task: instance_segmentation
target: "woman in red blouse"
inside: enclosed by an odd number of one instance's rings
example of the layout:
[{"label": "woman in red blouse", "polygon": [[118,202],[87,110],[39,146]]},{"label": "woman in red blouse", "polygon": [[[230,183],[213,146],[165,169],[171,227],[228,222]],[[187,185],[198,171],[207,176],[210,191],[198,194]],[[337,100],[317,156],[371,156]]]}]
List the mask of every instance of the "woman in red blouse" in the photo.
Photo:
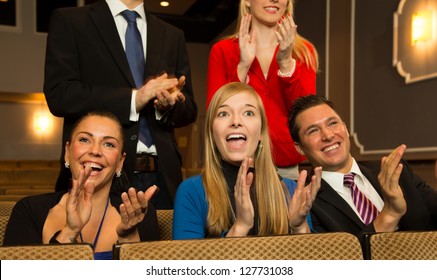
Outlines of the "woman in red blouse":
[{"label": "woman in red blouse", "polygon": [[316,49],[310,42],[297,33],[297,27],[292,17],[293,11],[293,0],[241,0],[240,5],[238,22],[236,33],[214,44],[210,53],[208,67],[208,89],[207,108],[214,93],[223,85],[230,82],[238,81],[245,82],[253,87],[262,99],[266,111],[272,144],[274,161],[281,175],[286,178],[297,179],[298,171],[297,165],[305,159],[295,149],[293,141],[288,130],[288,113],[295,99],[303,95],[316,94],[316,74],[318,67],[318,58]]}]

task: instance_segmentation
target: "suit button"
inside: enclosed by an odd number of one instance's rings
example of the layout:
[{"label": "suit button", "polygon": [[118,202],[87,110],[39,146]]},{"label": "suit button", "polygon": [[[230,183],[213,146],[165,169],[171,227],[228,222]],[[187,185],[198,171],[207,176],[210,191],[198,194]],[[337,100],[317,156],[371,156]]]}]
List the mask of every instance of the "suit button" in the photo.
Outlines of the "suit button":
[{"label": "suit button", "polygon": [[132,135],[130,139],[133,140],[137,140],[137,135]]}]

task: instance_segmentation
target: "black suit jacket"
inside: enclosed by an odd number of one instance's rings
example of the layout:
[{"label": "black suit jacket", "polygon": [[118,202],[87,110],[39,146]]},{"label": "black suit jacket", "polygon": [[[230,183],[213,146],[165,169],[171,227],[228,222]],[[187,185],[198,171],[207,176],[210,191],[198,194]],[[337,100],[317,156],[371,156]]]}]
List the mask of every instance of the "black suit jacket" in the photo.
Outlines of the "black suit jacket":
[{"label": "black suit jacket", "polygon": [[[314,230],[317,232],[348,232],[358,236],[362,240],[363,233],[372,232],[376,232],[372,223],[366,226],[355,213],[351,207],[338,194],[326,181],[322,180],[322,184],[311,209],[311,214]],[[399,230],[433,230],[437,229],[437,193],[422,180],[418,176],[413,173],[407,162],[402,161],[403,166],[403,170],[399,180],[399,184],[402,189],[407,205],[407,211],[400,221],[399,226]],[[381,186],[378,181],[377,177],[380,170],[380,161],[373,161],[362,164],[359,164],[359,168],[382,198]]]},{"label": "black suit jacket", "polygon": [[[55,10],[52,15],[47,42],[44,91],[50,111],[56,116],[64,117],[62,163],[65,143],[69,138],[72,127],[79,117],[88,112],[95,110],[111,111],[117,115],[125,130],[124,148],[127,155],[124,166],[128,176],[132,179],[139,128],[139,122],[133,122],[129,120],[132,90],[135,86],[124,50],[112,15],[106,2],[102,0],[93,4],[78,8],[67,8]],[[159,167],[165,178],[166,186],[173,197],[178,186],[182,180],[181,169],[182,161],[174,135],[174,128],[185,126],[195,121],[198,113],[192,90],[190,66],[184,35],[182,31],[160,20],[146,11],[147,29],[146,77],[155,77],[165,72],[176,77],[185,76],[187,81],[183,91],[186,98],[185,102],[176,104],[160,121],[156,120],[153,102],[149,102],[141,113],[146,114],[158,154]]]}]

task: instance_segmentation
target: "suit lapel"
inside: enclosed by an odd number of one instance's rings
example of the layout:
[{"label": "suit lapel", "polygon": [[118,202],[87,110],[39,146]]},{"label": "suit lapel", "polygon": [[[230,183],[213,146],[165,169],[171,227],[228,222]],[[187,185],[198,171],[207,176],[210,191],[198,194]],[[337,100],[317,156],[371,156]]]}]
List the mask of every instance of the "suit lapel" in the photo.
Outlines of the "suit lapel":
[{"label": "suit lapel", "polygon": [[326,181],[322,179],[321,187],[317,195],[317,198],[324,201],[326,203],[331,205],[336,208],[342,213],[355,223],[361,227],[363,226],[363,222],[359,218],[353,210],[345,201]]},{"label": "suit lapel", "polygon": [[91,19],[94,23],[104,43],[107,47],[113,58],[116,63],[125,77],[129,82],[133,89],[135,88],[135,84],[132,76],[130,70],[128,62],[122,45],[120,39],[116,26],[109,8],[105,1],[98,1],[91,7],[89,15]]},{"label": "suit lapel", "polygon": [[[162,73],[158,73],[159,66],[162,51],[164,47],[165,30],[161,28],[158,20],[152,16],[146,11],[147,29],[147,39],[146,62],[146,79],[151,76],[155,76],[157,74],[164,74]],[[166,67],[160,67],[162,71]],[[173,42],[166,42],[167,44],[171,44]]]}]

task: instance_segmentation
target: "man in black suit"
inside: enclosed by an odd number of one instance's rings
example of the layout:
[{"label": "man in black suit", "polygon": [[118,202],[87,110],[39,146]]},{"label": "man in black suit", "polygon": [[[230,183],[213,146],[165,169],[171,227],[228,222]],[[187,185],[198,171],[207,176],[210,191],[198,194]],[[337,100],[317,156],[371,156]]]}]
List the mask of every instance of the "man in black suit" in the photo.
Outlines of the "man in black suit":
[{"label": "man in black suit", "polygon": [[[391,154],[382,158],[381,162],[372,162],[367,165],[358,164],[350,153],[350,142],[347,127],[335,110],[331,102],[322,97],[311,95],[297,99],[290,112],[289,129],[298,152],[306,156],[314,167],[321,166],[323,170],[321,187],[316,197],[311,210],[311,214],[314,230],[318,232],[332,232],[345,231],[356,235],[361,238],[364,232],[389,232],[397,230],[437,230],[437,193],[416,175],[412,171],[406,162],[401,159],[407,146],[401,145],[393,150]],[[375,217],[370,218],[372,211],[364,211],[363,202],[360,206],[356,206],[357,198],[352,196],[353,190],[343,178],[349,173],[354,173],[353,180],[363,201],[370,201],[369,205],[375,206]]]},{"label": "man in black suit", "polygon": [[[49,108],[54,115],[64,118],[63,137],[63,146],[67,142],[73,125],[80,116],[95,110],[110,111],[117,115],[125,130],[125,147],[126,157],[124,168],[132,184],[142,190],[155,183],[160,189],[154,202],[156,208],[172,208],[174,195],[179,184],[182,180],[181,165],[181,158],[174,135],[174,128],[182,127],[194,122],[197,116],[197,109],[192,90],[190,67],[184,36],[182,31],[160,20],[146,11],[142,0],[102,0],[84,7],[59,9],[53,12],[47,42],[45,69],[44,91]],[[144,84],[136,86],[125,51],[126,42],[125,35],[128,23],[122,14],[126,8],[137,13],[136,23],[141,36],[145,65]],[[145,116],[154,143],[149,147],[139,141],[140,116]],[[61,173],[57,183],[57,190],[67,187],[69,170],[62,167]],[[62,162],[64,149],[60,157]]]}]

